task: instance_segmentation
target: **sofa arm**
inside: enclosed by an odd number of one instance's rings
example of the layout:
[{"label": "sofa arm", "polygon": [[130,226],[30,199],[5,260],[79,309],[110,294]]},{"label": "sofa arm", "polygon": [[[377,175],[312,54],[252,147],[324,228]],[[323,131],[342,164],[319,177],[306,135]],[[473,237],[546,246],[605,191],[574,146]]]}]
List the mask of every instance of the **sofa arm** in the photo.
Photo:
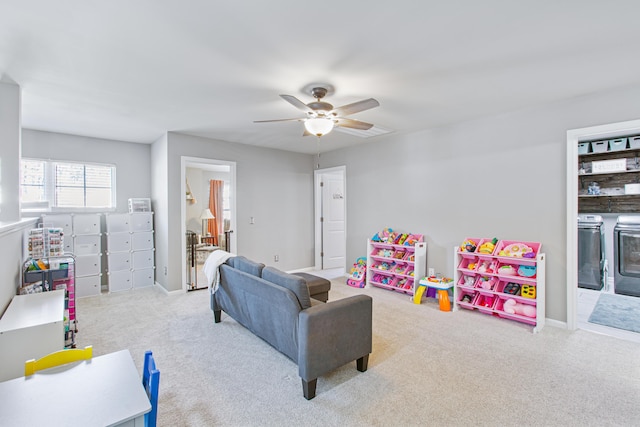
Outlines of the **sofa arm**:
[{"label": "sofa arm", "polygon": [[[365,295],[357,295],[323,304],[315,305],[299,313],[298,337],[299,341],[298,360],[299,374],[303,381],[311,381],[324,374],[357,359],[365,358],[364,363],[372,348],[372,298]],[[358,369],[362,371],[366,370],[366,366],[362,366],[359,360]]]}]

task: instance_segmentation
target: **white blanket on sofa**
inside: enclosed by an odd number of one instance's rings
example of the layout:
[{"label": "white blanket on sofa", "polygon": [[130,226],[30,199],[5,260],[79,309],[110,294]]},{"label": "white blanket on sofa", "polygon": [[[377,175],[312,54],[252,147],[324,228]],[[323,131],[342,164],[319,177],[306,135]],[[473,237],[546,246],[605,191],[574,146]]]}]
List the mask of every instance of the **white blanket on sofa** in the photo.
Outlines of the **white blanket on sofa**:
[{"label": "white blanket on sofa", "polygon": [[210,253],[205,262],[203,269],[203,271],[207,279],[208,288],[211,293],[215,293],[218,287],[220,278],[219,272],[219,268],[225,261],[231,257],[235,256],[235,254],[227,252],[223,250],[217,250]]}]

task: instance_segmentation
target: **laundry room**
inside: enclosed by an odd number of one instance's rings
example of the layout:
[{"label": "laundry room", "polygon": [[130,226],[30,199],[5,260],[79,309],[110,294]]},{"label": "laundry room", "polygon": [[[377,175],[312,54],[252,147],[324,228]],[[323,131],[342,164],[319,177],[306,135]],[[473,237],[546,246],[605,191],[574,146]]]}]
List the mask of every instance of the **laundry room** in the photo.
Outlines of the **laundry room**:
[{"label": "laundry room", "polygon": [[578,255],[578,297],[577,304],[578,324],[579,328],[640,341],[640,134],[617,136],[613,138],[582,141],[578,142]]}]

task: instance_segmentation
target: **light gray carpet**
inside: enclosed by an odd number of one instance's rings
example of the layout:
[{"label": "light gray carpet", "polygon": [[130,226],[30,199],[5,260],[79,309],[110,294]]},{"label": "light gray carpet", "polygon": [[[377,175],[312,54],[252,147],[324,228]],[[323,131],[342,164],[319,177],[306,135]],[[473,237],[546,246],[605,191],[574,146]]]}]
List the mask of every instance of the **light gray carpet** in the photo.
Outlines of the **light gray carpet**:
[{"label": "light gray carpet", "polygon": [[379,288],[358,289],[347,286],[344,279],[332,280],[331,301],[358,293],[372,295],[374,303],[374,340],[367,373],[357,372],[354,362],[318,380],[316,399],[304,400],[295,364],[224,314],[221,324],[214,324],[205,290],[170,296],[154,288],[81,299],[77,302],[79,323],[78,346],[93,345],[95,356],[126,348],[130,350],[140,372],[144,350],[152,350],[161,373],[158,426],[288,426],[311,425],[344,426],[465,426],[623,426],[640,425],[638,398],[640,394],[640,344],[582,331],[572,332],[550,327],[535,335],[526,325],[465,310],[449,313],[439,311],[436,301],[414,305],[408,296]]},{"label": "light gray carpet", "polygon": [[588,320],[589,322],[615,328],[627,330],[640,333],[640,298],[623,295],[602,293],[599,297],[595,307]]}]

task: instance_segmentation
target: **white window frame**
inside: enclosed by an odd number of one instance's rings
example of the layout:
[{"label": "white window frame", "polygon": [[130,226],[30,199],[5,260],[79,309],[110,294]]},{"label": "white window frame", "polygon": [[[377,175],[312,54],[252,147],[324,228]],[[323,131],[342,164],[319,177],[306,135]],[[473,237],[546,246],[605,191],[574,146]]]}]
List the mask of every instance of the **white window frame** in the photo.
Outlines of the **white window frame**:
[{"label": "white window frame", "polygon": [[[62,160],[50,160],[34,158],[23,158],[20,160],[38,161],[44,163],[45,167],[44,187],[45,201],[41,202],[21,202],[21,212],[25,213],[30,212],[74,212],[83,213],[104,212],[116,212],[116,172],[117,170],[116,165],[92,162],[82,162]],[[80,164],[86,166],[92,166],[109,167],[112,169],[111,178],[111,207],[61,207],[55,206],[56,172],[56,164]],[[22,188],[22,181],[20,185]]]}]

